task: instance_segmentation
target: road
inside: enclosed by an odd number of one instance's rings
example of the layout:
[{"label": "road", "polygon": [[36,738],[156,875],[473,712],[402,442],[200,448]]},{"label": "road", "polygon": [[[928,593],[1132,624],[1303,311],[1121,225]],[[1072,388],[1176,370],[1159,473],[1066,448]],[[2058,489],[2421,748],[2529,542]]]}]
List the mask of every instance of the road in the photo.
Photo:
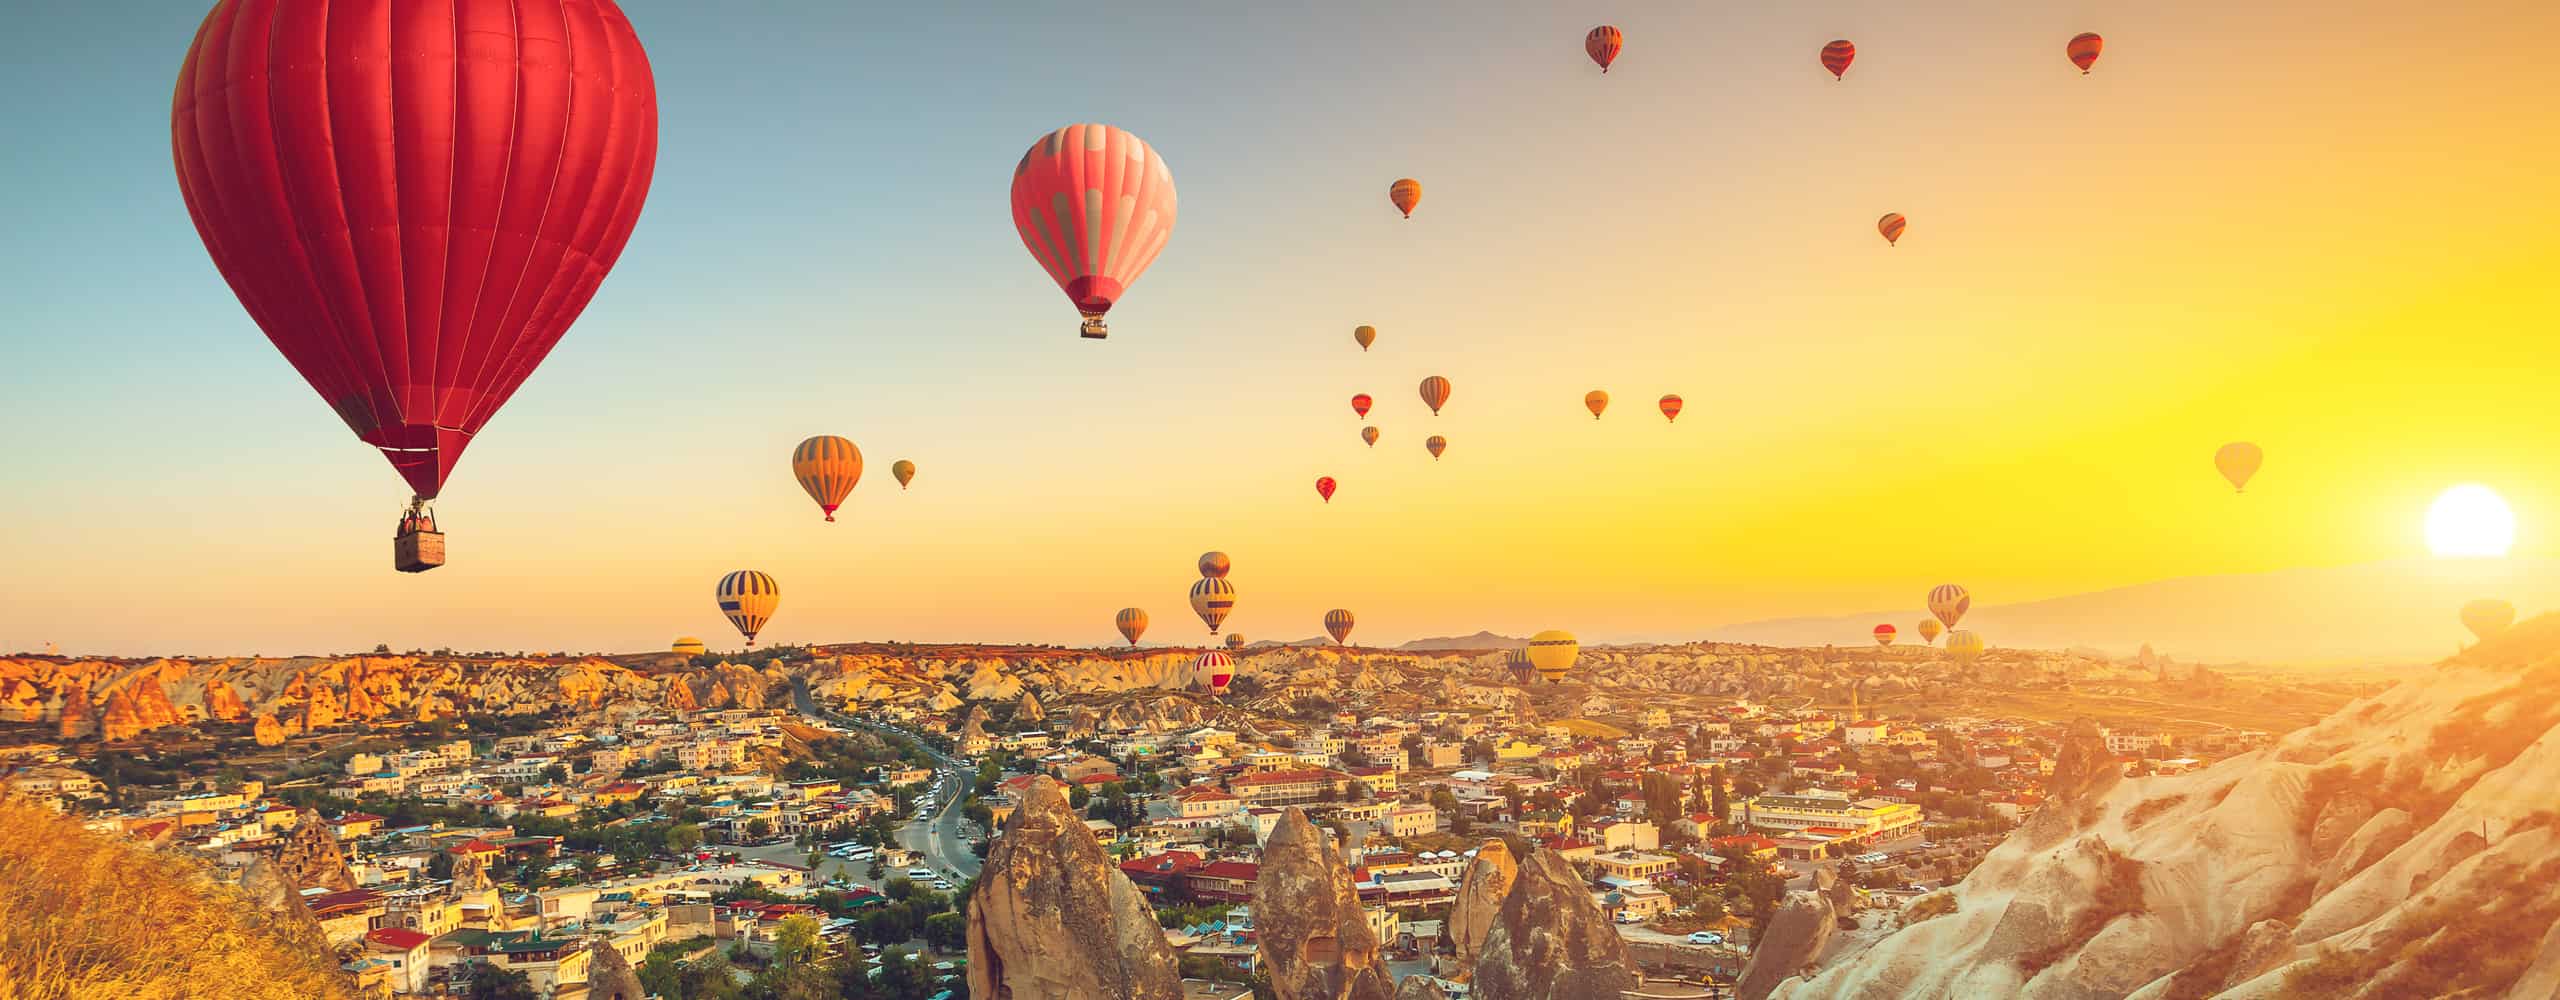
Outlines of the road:
[{"label": "road", "polygon": [[938,793],[929,792],[916,801],[913,818],[899,829],[899,844],[922,855],[924,865],[939,873],[956,874],[955,885],[977,876],[983,863],[972,851],[969,839],[971,827],[959,806],[977,778],[974,765],[941,752],[912,732],[893,726],[869,722],[827,711],[818,706],[802,681],[795,679],[791,685],[795,704],[801,714],[839,726],[856,727],[907,739],[932,759],[943,789]]}]

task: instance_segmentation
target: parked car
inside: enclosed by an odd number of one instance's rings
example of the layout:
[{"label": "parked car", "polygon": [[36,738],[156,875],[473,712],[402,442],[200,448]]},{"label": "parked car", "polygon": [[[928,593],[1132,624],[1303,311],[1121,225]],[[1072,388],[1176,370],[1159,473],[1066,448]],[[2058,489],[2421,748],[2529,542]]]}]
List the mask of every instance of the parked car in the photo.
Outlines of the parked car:
[{"label": "parked car", "polygon": [[1723,943],[1723,936],[1717,932],[1707,931],[1697,931],[1688,935],[1686,941],[1691,944],[1704,945],[1718,945]]}]

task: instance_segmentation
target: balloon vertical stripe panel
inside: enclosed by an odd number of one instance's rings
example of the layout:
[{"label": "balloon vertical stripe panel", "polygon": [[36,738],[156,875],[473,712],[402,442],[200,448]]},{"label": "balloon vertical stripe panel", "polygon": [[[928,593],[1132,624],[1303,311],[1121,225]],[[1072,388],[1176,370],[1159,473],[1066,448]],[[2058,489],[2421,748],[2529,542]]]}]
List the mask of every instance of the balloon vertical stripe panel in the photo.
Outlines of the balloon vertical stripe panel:
[{"label": "balloon vertical stripe panel", "polygon": [[180,69],[171,110],[172,155],[183,199],[218,270],[271,342],[362,440],[379,448],[421,497],[435,497],[470,440],[541,362],[592,298],[634,229],[654,173],[658,115],[650,66],[628,20],[611,0],[452,0],[446,3],[222,1],[207,14]]}]

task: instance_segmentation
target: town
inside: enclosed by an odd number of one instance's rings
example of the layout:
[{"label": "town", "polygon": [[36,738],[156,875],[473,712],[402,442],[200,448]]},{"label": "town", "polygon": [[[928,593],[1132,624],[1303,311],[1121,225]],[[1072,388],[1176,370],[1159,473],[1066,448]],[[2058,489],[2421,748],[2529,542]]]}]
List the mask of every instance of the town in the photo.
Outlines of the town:
[{"label": "town", "polygon": [[[111,665],[104,711],[75,706],[6,748],[6,791],[76,815],[87,827],[199,858],[227,881],[290,896],[365,987],[383,995],[582,998],[616,975],[659,997],[774,995],[825,968],[847,994],[943,999],[967,994],[966,910],[982,867],[1038,781],[1048,781],[1153,913],[1187,980],[1207,996],[1247,997],[1264,970],[1253,904],[1268,842],[1292,814],[1315,825],[1340,857],[1383,966],[1397,977],[1430,976],[1461,996],[1489,915],[1466,893],[1472,870],[1550,855],[1570,864],[1598,914],[1670,995],[1728,996],[1792,889],[1834,892],[1848,936],[1889,932],[2036,811],[2075,731],[2067,720],[1922,711],[1927,699],[1830,698],[1644,693],[1627,684],[1548,684],[1507,675],[1499,653],[1353,655],[1281,648],[1251,655],[1228,703],[1182,689],[1073,682],[1055,650],[936,663],[956,684],[913,686],[879,652],[812,648],[665,677],[673,700],[353,726],[308,670],[283,714],[135,727],[134,691],[168,697],[140,664]],[[2175,774],[2266,745],[2270,732],[2225,726],[2185,732],[2081,724],[2080,737],[2129,774]],[[704,706],[685,678],[756,678],[770,689]],[[19,658],[22,676],[68,678],[71,662]],[[686,659],[640,663],[640,672],[691,669]]]}]

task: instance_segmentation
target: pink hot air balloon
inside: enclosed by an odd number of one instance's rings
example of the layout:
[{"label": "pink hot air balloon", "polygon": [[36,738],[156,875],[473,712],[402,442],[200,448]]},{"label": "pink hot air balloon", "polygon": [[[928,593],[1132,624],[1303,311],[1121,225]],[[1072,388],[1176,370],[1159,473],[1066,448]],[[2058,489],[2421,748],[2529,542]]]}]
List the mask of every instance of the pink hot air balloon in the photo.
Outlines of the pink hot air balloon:
[{"label": "pink hot air balloon", "polygon": [[1061,128],[1036,141],[1017,164],[1010,194],[1015,225],[1026,247],[1071,300],[1083,318],[1081,335],[1092,340],[1107,337],[1105,315],[1158,255],[1176,222],[1176,195],[1172,177],[1162,158],[1138,136],[1109,125],[1077,124]]}]

